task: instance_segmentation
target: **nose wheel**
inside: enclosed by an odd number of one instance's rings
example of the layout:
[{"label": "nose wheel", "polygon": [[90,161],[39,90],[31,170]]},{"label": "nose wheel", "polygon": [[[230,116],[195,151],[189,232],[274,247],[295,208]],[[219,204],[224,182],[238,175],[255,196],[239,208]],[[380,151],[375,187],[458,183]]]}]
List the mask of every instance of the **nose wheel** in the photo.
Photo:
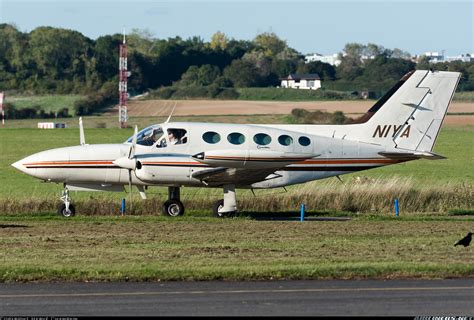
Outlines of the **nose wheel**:
[{"label": "nose wheel", "polygon": [[68,209],[65,204],[61,204],[58,209],[58,213],[64,217],[67,218],[71,217],[75,215],[75,207],[71,204],[70,203]]},{"label": "nose wheel", "polygon": [[60,199],[63,203],[59,206],[58,211],[59,214],[64,217],[67,218],[73,217],[75,214],[75,208],[73,204],[71,203],[71,199],[69,195],[69,190],[65,187],[60,198]]}]

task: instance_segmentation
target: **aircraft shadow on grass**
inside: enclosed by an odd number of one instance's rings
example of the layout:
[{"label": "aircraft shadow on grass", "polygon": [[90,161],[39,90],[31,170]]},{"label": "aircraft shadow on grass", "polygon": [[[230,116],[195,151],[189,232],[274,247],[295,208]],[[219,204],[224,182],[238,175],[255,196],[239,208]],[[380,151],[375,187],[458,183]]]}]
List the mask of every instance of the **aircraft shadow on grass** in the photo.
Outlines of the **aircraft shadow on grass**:
[{"label": "aircraft shadow on grass", "polygon": [[9,224],[0,224],[0,229],[11,228],[30,228],[30,226],[26,225]]}]

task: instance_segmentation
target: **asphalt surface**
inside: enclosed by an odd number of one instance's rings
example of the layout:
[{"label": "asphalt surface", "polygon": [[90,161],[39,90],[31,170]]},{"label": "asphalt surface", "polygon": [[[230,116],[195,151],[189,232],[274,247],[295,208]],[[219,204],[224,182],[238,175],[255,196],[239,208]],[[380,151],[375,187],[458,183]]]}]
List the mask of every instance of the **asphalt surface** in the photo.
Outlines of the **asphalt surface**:
[{"label": "asphalt surface", "polygon": [[101,283],[46,283],[0,284],[0,316],[124,316],[128,315],[151,316],[181,316],[185,315],[204,316],[287,316],[291,315],[340,316],[348,315],[432,316],[474,316],[474,278],[468,279],[438,280],[357,280],[313,281],[272,281],[238,282],[216,281],[209,282]]}]

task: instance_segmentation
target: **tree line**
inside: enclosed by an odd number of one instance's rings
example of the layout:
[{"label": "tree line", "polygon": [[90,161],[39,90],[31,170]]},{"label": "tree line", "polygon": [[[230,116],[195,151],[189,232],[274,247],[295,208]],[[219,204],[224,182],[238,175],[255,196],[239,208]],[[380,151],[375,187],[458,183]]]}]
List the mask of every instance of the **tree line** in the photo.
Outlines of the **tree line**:
[{"label": "tree line", "polygon": [[[287,45],[286,41],[271,32],[261,33],[251,40],[230,39],[224,33],[216,32],[208,43],[200,37],[157,39],[147,30],[133,30],[127,37],[129,51],[128,66],[132,74],[129,80],[129,91],[132,95],[155,89],[161,97],[190,94],[221,98],[235,98],[237,92],[232,88],[278,86],[281,78],[291,73],[318,73],[323,80],[323,86],[330,89],[347,91],[358,90],[384,91],[408,71],[417,68],[433,68],[443,70],[459,71],[463,73],[460,90],[474,90],[474,64],[458,62],[435,64],[423,61],[417,65],[408,59],[409,54],[399,49],[387,49],[374,44],[348,43],[340,54],[341,64],[337,67],[321,62],[305,63],[303,55]],[[59,94],[80,93],[87,97],[75,103],[75,114],[89,114],[118,101],[118,72],[119,46],[123,38],[120,34],[106,35],[93,40],[76,31],[50,27],[39,27],[28,33],[21,32],[14,25],[0,23],[0,91],[40,94],[52,93]]]}]

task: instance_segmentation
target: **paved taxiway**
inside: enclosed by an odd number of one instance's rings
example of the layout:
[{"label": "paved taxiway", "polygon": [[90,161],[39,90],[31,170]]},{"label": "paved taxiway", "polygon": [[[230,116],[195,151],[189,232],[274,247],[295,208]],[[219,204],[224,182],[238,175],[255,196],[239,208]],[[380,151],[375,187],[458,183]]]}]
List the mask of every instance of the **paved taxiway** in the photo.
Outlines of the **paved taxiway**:
[{"label": "paved taxiway", "polygon": [[291,281],[271,281],[239,282],[217,281],[208,282],[100,283],[46,283],[0,284],[0,316],[22,315],[65,316],[96,315],[402,315],[413,315],[474,316],[474,279],[454,279],[450,280],[395,280],[383,281],[379,280]]}]

